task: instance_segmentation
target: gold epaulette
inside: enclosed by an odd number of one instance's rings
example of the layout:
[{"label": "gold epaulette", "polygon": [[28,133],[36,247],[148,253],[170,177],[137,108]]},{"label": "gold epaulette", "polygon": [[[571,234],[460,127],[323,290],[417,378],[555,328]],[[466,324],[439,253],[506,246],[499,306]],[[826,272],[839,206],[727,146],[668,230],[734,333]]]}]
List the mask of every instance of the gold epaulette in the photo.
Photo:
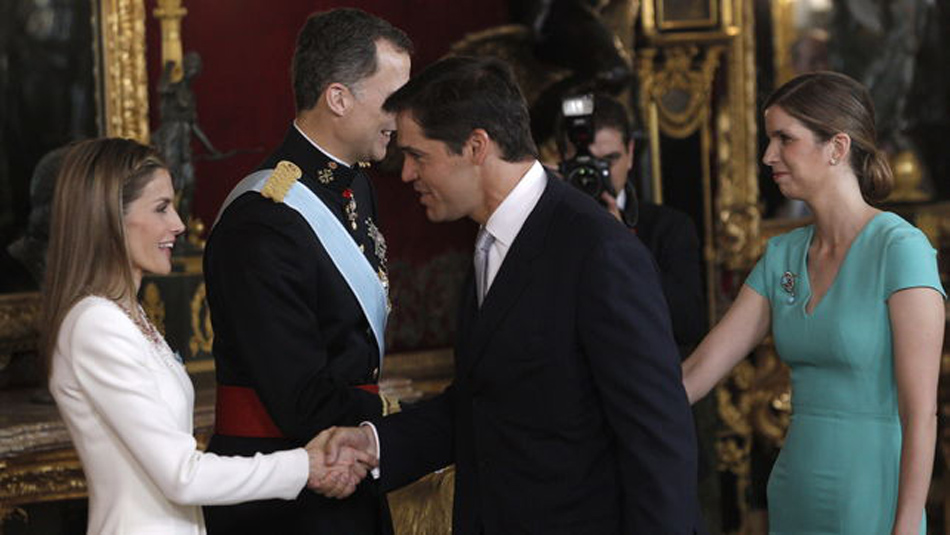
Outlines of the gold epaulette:
[{"label": "gold epaulette", "polygon": [[276,202],[282,202],[291,187],[302,175],[302,171],[298,166],[288,160],[283,160],[278,163],[273,172],[267,180],[261,191],[261,195]]}]

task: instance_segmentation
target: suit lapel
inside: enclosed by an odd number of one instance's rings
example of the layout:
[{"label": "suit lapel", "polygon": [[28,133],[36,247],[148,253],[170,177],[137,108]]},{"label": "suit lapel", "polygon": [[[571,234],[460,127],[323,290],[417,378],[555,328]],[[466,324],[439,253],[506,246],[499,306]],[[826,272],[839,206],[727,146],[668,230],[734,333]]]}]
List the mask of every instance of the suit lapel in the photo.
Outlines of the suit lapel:
[{"label": "suit lapel", "polygon": [[460,368],[460,364],[464,357],[465,351],[462,349],[468,347],[468,342],[472,334],[472,329],[478,313],[474,279],[474,268],[470,266],[462,288],[457,316],[456,343],[455,342],[456,350],[457,368]]},{"label": "suit lapel", "polygon": [[481,358],[485,348],[496,330],[529,283],[535,268],[534,261],[543,251],[548,230],[553,218],[553,210],[565,186],[558,178],[549,174],[545,190],[515,239],[498,272],[480,309],[476,305],[473,275],[469,277],[465,287],[462,313],[467,319],[466,323],[460,323],[460,342],[458,354],[463,355],[458,371],[466,375]]}]

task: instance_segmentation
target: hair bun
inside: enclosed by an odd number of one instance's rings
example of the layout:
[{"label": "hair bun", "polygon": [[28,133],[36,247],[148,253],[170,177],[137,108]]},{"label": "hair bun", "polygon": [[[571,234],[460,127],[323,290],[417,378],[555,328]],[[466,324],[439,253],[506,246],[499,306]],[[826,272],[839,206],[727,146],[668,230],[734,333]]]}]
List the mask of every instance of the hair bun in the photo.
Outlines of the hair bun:
[{"label": "hair bun", "polygon": [[862,194],[868,202],[880,202],[887,198],[893,187],[893,174],[885,153],[879,149],[875,148],[871,152],[865,154],[863,164],[860,169],[859,182]]}]

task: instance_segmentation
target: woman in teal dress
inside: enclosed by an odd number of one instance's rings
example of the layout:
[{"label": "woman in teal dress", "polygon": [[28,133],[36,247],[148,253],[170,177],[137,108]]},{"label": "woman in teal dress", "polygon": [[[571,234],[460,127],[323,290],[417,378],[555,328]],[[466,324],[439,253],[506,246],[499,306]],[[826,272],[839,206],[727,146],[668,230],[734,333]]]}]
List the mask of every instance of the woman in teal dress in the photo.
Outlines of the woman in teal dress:
[{"label": "woman in teal dress", "polygon": [[768,487],[770,534],[775,535],[919,535],[925,533],[924,507],[930,480],[936,439],[937,386],[944,327],[944,292],[937,272],[936,253],[922,233],[895,214],[879,210],[871,204],[885,199],[891,188],[891,171],[876,145],[872,103],[865,88],[845,75],[823,72],[803,75],[785,84],[769,97],[765,106],[765,125],[769,143],[763,159],[784,196],[805,201],[814,215],[815,223],[772,239],[730,309],[683,366],[684,383],[691,402],[703,397],[772,331],[779,357],[791,367],[793,413],[785,444],[772,471]]}]

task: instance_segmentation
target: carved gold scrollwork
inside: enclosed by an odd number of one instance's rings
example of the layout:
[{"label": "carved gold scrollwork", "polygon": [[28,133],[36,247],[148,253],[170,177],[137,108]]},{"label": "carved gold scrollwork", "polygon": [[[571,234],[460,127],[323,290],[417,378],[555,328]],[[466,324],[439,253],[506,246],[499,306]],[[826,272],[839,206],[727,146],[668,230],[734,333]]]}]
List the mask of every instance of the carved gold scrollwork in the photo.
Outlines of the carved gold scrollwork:
[{"label": "carved gold scrollwork", "polygon": [[7,294],[0,297],[0,362],[13,352],[34,350],[38,333],[37,326],[39,315],[40,304],[39,293],[23,293],[21,294]]},{"label": "carved gold scrollwork", "polygon": [[36,455],[20,459],[14,464],[0,463],[0,506],[11,511],[19,504],[24,504],[82,497],[86,492],[86,484],[80,463],[74,452],[67,451]]},{"label": "carved gold scrollwork", "polygon": [[790,422],[791,408],[791,398],[788,369],[780,361],[773,342],[770,340],[757,351],[755,359],[755,382],[752,390],[751,411],[752,430],[777,448],[784,444],[785,432]]},{"label": "carved gold scrollwork", "polygon": [[729,43],[725,64],[727,84],[723,106],[717,110],[715,121],[716,135],[716,165],[718,172],[716,210],[718,214],[717,243],[718,262],[727,269],[744,270],[751,268],[760,255],[763,245],[760,231],[761,215],[759,200],[757,160],[755,62],[755,33],[752,1],[736,2],[732,11],[740,31]]},{"label": "carved gold scrollwork", "polygon": [[762,347],[754,358],[744,360],[735,368],[729,378],[715,392],[722,425],[717,442],[718,469],[736,475],[736,504],[741,518],[748,519],[749,505],[746,498],[751,486],[751,456],[754,435],[761,436],[776,447],[781,447],[789,421],[791,409],[787,370],[780,362],[771,344]]},{"label": "carved gold scrollwork", "polygon": [[103,83],[104,130],[106,135],[134,139],[145,143],[149,141],[147,78],[145,60],[145,31],[144,0],[100,0],[99,20],[102,52],[102,63],[99,67]]},{"label": "carved gold scrollwork", "polygon": [[6,521],[16,516],[18,516],[25,520],[28,520],[28,516],[25,510],[21,508],[15,507],[11,507],[3,505],[0,505],[0,529],[2,529],[2,524]]},{"label": "carved gold scrollwork", "polygon": [[726,269],[739,270],[747,269],[752,266],[760,255],[764,244],[760,238],[759,228],[761,214],[757,205],[747,205],[722,206],[719,212],[719,227],[717,255],[717,259]]},{"label": "carved gold scrollwork", "polygon": [[690,45],[672,47],[663,49],[664,59],[663,67],[657,69],[655,64],[656,50],[641,54],[638,69],[641,80],[641,97],[647,101],[640,104],[645,108],[650,104],[656,105],[660,129],[663,134],[678,138],[684,138],[693,134],[707,118],[713,78],[719,62],[719,57],[723,50],[722,46],[709,46],[699,58],[699,46]]},{"label": "carved gold scrollwork", "polygon": [[[760,256],[763,244],[760,233],[761,213],[758,204],[758,189],[756,178],[754,139],[751,148],[747,141],[749,136],[754,137],[754,117],[751,121],[736,109],[737,104],[718,110],[715,123],[717,138],[717,161],[719,172],[719,194],[717,200],[718,219],[717,252],[717,261],[727,269],[742,270],[750,268]],[[737,97],[729,100],[741,101]]]},{"label": "carved gold scrollwork", "polygon": [[145,287],[143,292],[142,305],[150,321],[159,331],[164,336],[166,332],[165,325],[166,312],[159,288],[154,282],[149,282]]},{"label": "carved gold scrollwork", "polygon": [[751,411],[752,398],[750,391],[755,375],[754,366],[748,361],[743,361],[734,370],[726,382],[718,387],[715,392],[721,425],[716,445],[718,463],[717,470],[733,473],[736,477],[736,503],[740,517],[745,518],[749,506],[743,498],[746,494],[750,483],[751,467],[749,461],[752,443],[752,430],[748,416]]},{"label": "carved gold scrollwork", "polygon": [[[725,93],[722,97],[714,119],[716,142],[717,195],[715,200],[717,264],[741,278],[760,256],[763,244],[761,237],[757,161],[754,4],[750,0],[732,3],[729,11],[739,32],[729,40],[724,63]],[[753,520],[749,499],[752,481],[752,445],[754,435],[759,434],[774,442],[783,436],[790,400],[786,388],[774,386],[785,384],[780,380],[782,367],[772,353],[761,358],[745,359],[716,391],[719,411],[723,426],[717,445],[720,469],[735,475],[736,490],[733,503],[740,520],[739,533],[750,533]]]},{"label": "carved gold scrollwork", "polygon": [[213,340],[213,330],[211,320],[210,310],[206,301],[206,288],[204,283],[201,283],[196,290],[191,303],[191,315],[192,335],[189,344],[191,355],[195,356],[200,352],[211,353]]}]

